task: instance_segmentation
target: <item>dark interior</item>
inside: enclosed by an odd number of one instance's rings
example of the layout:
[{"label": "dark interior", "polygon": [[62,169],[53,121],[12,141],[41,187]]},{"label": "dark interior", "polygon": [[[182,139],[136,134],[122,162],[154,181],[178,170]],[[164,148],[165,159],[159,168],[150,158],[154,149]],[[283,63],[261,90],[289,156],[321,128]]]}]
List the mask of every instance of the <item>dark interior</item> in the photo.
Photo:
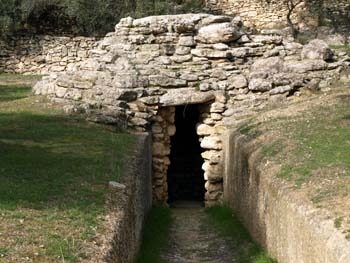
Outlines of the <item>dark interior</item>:
[{"label": "dark interior", "polygon": [[200,113],[197,105],[176,106],[175,120],[176,130],[175,134],[171,139],[171,150],[170,159],[171,163],[168,172],[168,202],[171,203],[182,200],[203,201],[205,192],[204,184],[205,184],[203,172],[201,168],[203,161],[201,154],[202,150],[199,142],[199,138],[196,132],[196,125],[198,122]]}]

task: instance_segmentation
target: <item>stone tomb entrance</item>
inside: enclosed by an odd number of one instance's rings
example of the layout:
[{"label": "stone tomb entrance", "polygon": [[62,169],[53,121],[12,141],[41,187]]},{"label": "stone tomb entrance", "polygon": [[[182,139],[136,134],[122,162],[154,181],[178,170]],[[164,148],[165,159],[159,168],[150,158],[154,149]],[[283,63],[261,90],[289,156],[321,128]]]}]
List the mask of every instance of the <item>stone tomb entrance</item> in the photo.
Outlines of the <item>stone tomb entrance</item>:
[{"label": "stone tomb entrance", "polygon": [[180,200],[187,200],[204,201],[205,187],[204,172],[202,168],[204,161],[201,155],[203,150],[200,146],[199,136],[195,130],[200,118],[200,106],[196,104],[175,107],[175,121],[176,131],[175,135],[171,137],[170,144],[170,163],[167,174],[168,194],[168,203]]},{"label": "stone tomb entrance", "polygon": [[[206,205],[211,205],[219,203],[222,198],[223,189],[222,164],[222,146],[221,137],[222,131],[221,115],[217,113],[219,107],[221,112],[223,103],[217,102],[218,98],[223,100],[222,96],[208,95],[204,97],[192,97],[198,93],[193,92],[189,98],[185,100],[175,96],[163,101],[163,106],[158,109],[152,125],[153,149],[152,155],[153,161],[153,201],[163,203],[171,203],[175,201],[181,200],[204,201]],[[187,96],[182,93],[183,99]]]}]

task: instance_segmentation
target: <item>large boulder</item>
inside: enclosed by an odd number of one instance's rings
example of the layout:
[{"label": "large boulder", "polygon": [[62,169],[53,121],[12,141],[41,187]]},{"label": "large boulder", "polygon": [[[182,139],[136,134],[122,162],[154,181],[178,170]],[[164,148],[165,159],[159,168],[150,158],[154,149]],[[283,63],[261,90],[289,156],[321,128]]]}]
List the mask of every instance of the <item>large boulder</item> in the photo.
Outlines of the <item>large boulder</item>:
[{"label": "large boulder", "polygon": [[304,46],[302,51],[301,54],[302,59],[309,59],[330,60],[332,59],[334,54],[325,41],[317,39],[311,41],[306,45]]},{"label": "large boulder", "polygon": [[239,28],[235,25],[231,24],[233,23],[225,22],[227,23],[216,23],[201,27],[198,31],[198,34],[196,38],[199,42],[206,43],[225,43],[234,41],[238,39],[241,35]]}]

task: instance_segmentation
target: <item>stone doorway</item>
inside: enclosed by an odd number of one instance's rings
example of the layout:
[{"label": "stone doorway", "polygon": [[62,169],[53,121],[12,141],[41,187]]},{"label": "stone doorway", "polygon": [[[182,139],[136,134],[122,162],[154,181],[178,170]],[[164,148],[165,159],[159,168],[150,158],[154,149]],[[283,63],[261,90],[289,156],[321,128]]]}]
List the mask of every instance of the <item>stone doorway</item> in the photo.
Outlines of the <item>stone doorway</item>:
[{"label": "stone doorway", "polygon": [[175,201],[187,200],[204,202],[205,188],[204,172],[202,168],[204,161],[201,155],[203,150],[200,146],[199,137],[196,131],[196,127],[200,119],[200,106],[196,104],[191,105],[175,106],[175,119],[176,133],[170,138],[170,163],[167,174],[168,192],[168,203],[170,204]]},{"label": "stone doorway", "polygon": [[221,113],[225,110],[226,97],[218,93],[200,93],[193,90],[185,92],[187,89],[173,91],[171,90],[160,99],[161,105],[152,119],[152,131],[153,145],[152,150],[153,172],[153,200],[157,203],[170,203],[181,200],[204,201],[206,206],[214,205],[221,202],[223,193],[222,158],[222,141],[221,136],[223,133],[222,117]]}]

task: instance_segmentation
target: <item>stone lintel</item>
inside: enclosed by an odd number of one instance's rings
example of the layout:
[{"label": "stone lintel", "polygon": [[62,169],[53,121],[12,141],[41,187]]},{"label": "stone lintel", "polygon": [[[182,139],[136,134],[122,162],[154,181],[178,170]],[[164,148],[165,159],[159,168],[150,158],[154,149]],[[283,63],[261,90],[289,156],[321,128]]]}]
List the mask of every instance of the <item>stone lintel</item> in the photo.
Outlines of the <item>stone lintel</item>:
[{"label": "stone lintel", "polygon": [[194,88],[180,88],[178,89],[172,89],[167,91],[167,93],[160,97],[160,106],[176,106],[190,104],[199,104],[204,103],[215,100],[215,93],[211,91],[206,92],[202,92],[198,91]]}]

